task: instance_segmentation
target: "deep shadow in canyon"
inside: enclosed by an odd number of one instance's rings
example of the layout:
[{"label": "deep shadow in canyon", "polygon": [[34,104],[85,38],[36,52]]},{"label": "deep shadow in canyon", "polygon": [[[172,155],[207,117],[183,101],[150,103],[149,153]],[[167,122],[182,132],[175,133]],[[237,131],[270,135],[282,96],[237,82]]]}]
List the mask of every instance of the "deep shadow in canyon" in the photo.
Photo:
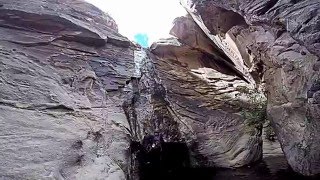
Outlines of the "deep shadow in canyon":
[{"label": "deep shadow in canyon", "polygon": [[150,135],[145,138],[142,143],[136,142],[131,142],[131,148],[138,162],[139,179],[142,180],[291,180],[295,179],[304,180],[308,180],[319,179],[319,176],[311,177],[304,177],[294,172],[288,165],[286,159],[282,156],[272,156],[263,158],[263,160],[257,163],[245,167],[234,169],[207,167],[193,167],[190,158],[189,149],[185,143],[177,142],[164,142],[161,137],[154,136]]}]

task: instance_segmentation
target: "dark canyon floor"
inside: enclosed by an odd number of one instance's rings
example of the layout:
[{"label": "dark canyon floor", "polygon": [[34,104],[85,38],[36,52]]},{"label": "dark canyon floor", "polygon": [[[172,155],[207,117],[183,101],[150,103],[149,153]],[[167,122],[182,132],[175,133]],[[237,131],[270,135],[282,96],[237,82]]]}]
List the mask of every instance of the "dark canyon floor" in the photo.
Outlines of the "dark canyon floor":
[{"label": "dark canyon floor", "polygon": [[276,156],[264,157],[260,162],[254,163],[244,167],[233,169],[226,168],[200,167],[196,168],[190,166],[190,161],[187,147],[183,144],[171,143],[165,143],[160,150],[155,150],[147,154],[146,153],[142,153],[138,156],[140,164],[139,172],[140,180],[313,180],[320,179],[320,176],[311,177],[307,177],[300,175],[292,170],[288,164],[284,156]]},{"label": "dark canyon floor", "polygon": [[284,157],[271,157],[264,160],[258,163],[249,166],[236,169],[210,168],[183,168],[172,171],[168,171],[159,169],[155,169],[149,174],[144,178],[140,180],[313,180],[320,179],[320,177],[305,177],[298,174],[293,171],[288,165]]}]

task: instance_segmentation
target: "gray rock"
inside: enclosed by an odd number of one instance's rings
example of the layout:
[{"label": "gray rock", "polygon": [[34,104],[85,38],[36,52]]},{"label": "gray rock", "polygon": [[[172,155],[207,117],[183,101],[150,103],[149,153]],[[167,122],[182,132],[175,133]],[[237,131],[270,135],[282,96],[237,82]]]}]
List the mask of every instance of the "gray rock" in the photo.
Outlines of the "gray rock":
[{"label": "gray rock", "polygon": [[[194,166],[240,167],[262,159],[262,124],[265,118],[265,105],[264,90],[268,97],[268,115],[287,160],[294,170],[305,175],[320,174],[319,104],[320,100],[319,65],[319,2],[315,0],[307,1],[237,1],[207,0],[197,1],[188,0],[181,2],[190,14],[185,17],[177,18],[170,33],[176,37],[162,40],[153,44],[150,51],[140,48],[118,33],[118,27],[112,18],[95,7],[80,0],[48,0],[10,1],[0,0],[0,122],[2,129],[0,133],[0,179],[115,179],[138,178],[136,160],[130,149],[131,141],[141,142],[150,135],[161,134],[165,142],[182,142],[188,145]],[[281,155],[278,143],[264,144],[265,156]]]},{"label": "gray rock", "polygon": [[320,56],[319,51],[319,12],[320,2],[316,0],[312,1],[286,1],[288,0],[276,1],[271,0],[265,1],[260,0],[248,1],[223,1],[219,0],[207,1],[199,1],[187,0],[182,2],[193,18],[204,31],[215,33],[217,28],[216,23],[210,19],[214,15],[222,10],[232,12],[228,17],[242,16],[248,26],[243,26],[243,21],[238,21],[232,24],[226,34],[230,34],[240,53],[241,52],[243,60],[248,67],[252,69],[251,74],[258,83],[265,84],[268,100],[268,114],[289,164],[295,171],[305,175],[312,175],[320,173],[320,156],[319,151],[320,137],[318,132],[319,126],[319,107],[317,99],[319,72],[317,68],[317,62]]},{"label": "gray rock", "polygon": [[126,93],[124,89],[128,80],[135,75],[134,50],[128,47],[132,43],[117,33],[117,27],[113,19],[96,8],[81,1],[61,1],[57,0],[39,1],[2,1],[1,3],[0,16],[1,21],[0,34],[0,117],[1,130],[0,135],[0,179],[125,179],[129,168],[129,154],[130,138],[128,130],[129,125],[122,107]]},{"label": "gray rock", "polygon": [[166,100],[171,113],[173,117],[178,124],[181,138],[188,144],[191,154],[194,159],[193,165],[204,166],[231,167],[240,167],[259,160],[262,156],[261,124],[264,120],[263,112],[264,106],[264,98],[262,94],[254,91],[254,84],[248,84],[245,78],[246,76],[241,73],[225,54],[218,54],[219,50],[212,43],[188,17],[182,17],[178,19],[170,33],[180,38],[164,39],[151,45],[151,50],[157,57],[154,61],[156,71],[166,93]]}]

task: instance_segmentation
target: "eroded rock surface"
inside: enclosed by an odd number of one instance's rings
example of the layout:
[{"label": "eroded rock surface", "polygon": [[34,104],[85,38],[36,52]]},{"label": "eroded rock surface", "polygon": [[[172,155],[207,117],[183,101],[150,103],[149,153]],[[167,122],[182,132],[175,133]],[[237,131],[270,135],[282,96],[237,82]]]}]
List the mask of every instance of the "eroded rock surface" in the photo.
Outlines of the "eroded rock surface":
[{"label": "eroded rock surface", "polygon": [[135,74],[134,51],[128,46],[132,43],[117,33],[117,26],[111,18],[93,6],[81,1],[69,1],[51,0],[43,1],[21,0],[11,1],[1,0],[0,15],[0,120],[1,127],[0,138],[0,179],[126,179],[129,159],[129,146],[130,141],[127,120],[122,108],[126,91],[132,91],[125,88],[126,84]]},{"label": "eroded rock surface", "polygon": [[174,118],[179,124],[179,128],[182,138],[186,141],[195,160],[195,164],[202,166],[233,167],[239,167],[256,161],[260,159],[262,155],[261,127],[263,119],[264,99],[262,94],[254,91],[256,84],[250,84],[246,75],[239,70],[241,66],[237,65],[207,37],[190,17],[181,17],[175,20],[175,25],[170,33],[178,38],[164,39],[151,45],[151,51],[158,57],[155,60],[155,69],[166,91],[166,99]]},{"label": "eroded rock surface", "polygon": [[[181,2],[200,27],[206,32],[212,33],[214,37],[222,40],[227,39],[223,36],[219,36],[219,33],[229,35],[236,45],[246,65],[250,70],[257,83],[260,77],[262,84],[266,83],[266,90],[268,98],[268,114],[289,163],[294,170],[305,175],[312,175],[320,173],[320,155],[319,150],[320,138],[318,129],[320,124],[318,93],[319,95],[319,90],[318,86],[319,82],[319,41],[320,37],[319,32],[319,12],[320,2],[316,0],[306,1],[286,1],[288,0],[276,1],[271,0],[265,1],[258,0],[248,1],[225,1],[219,0],[205,1],[199,1],[187,0]],[[211,19],[220,11],[224,11],[232,12],[231,15],[227,13],[219,13],[227,17],[242,16],[248,26],[243,25],[243,21],[237,21],[224,24]],[[223,26],[222,31],[218,31],[220,26]],[[222,50],[227,51],[222,46]]]},{"label": "eroded rock surface", "polygon": [[[181,2],[190,15],[177,18],[171,31],[172,38],[164,39],[153,44],[149,51],[139,48],[117,32],[118,28],[113,19],[95,7],[80,0],[20,0],[10,1],[0,0],[0,122],[2,129],[0,133],[0,179],[127,179],[137,179],[137,161],[133,155],[132,141],[147,151],[160,147],[158,142],[179,143],[190,151],[192,166],[240,167],[260,160],[262,156],[262,124],[265,118],[264,90],[268,97],[268,116],[287,159],[294,170],[305,175],[320,174],[319,102],[320,98],[319,68],[319,8],[320,4],[317,0],[303,1],[260,1],[185,0]],[[270,144],[271,156],[279,152],[279,146]]]}]

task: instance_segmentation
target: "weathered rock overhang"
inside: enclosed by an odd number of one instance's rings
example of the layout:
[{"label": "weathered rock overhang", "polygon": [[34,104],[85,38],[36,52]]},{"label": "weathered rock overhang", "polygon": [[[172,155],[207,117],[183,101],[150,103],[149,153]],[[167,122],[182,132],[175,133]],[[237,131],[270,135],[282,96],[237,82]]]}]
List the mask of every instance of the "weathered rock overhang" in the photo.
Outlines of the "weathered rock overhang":
[{"label": "weathered rock overhang", "polygon": [[[241,55],[244,63],[249,69],[249,71],[257,84],[265,84],[265,89],[268,99],[268,116],[280,142],[289,164],[295,171],[305,175],[314,175],[320,173],[319,164],[320,155],[316,149],[318,149],[319,139],[317,134],[317,130],[319,126],[319,102],[316,94],[319,90],[317,87],[319,76],[319,29],[319,9],[320,3],[316,1],[261,1],[257,0],[248,2],[236,1],[231,1],[227,2],[218,0],[210,1],[198,1],[186,0],[181,3],[187,10],[194,20],[214,43],[219,46],[221,40],[227,39],[226,34],[230,36]],[[226,28],[223,25],[218,23],[227,19]],[[240,20],[235,21],[239,16],[246,21],[244,22]],[[228,50],[220,46],[223,51],[229,54]],[[224,19],[214,19],[225,15]]]}]

